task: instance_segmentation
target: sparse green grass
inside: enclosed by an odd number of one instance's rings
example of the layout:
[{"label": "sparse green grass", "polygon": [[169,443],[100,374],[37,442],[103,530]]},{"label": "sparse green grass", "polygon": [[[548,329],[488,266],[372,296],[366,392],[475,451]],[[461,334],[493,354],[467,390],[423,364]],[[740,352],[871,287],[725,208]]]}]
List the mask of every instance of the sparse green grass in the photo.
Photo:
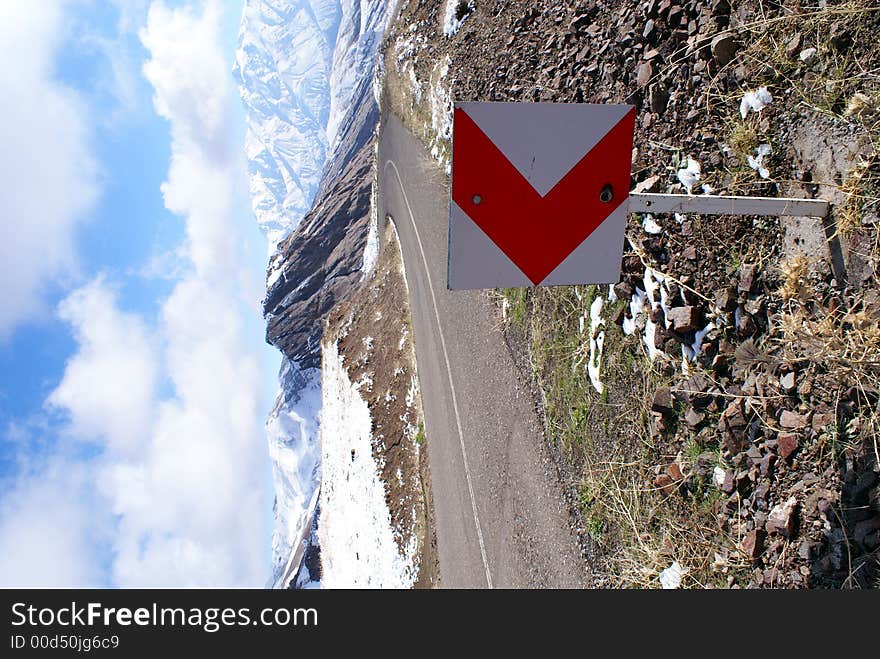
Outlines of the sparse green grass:
[{"label": "sparse green grass", "polygon": [[753,121],[740,121],[734,120],[729,126],[729,133],[727,142],[732,151],[735,153],[745,162],[747,155],[753,155],[760,142],[756,123]]},{"label": "sparse green grass", "polygon": [[529,289],[525,288],[506,288],[501,290],[501,295],[508,300],[508,320],[518,327],[522,329],[526,317]]}]

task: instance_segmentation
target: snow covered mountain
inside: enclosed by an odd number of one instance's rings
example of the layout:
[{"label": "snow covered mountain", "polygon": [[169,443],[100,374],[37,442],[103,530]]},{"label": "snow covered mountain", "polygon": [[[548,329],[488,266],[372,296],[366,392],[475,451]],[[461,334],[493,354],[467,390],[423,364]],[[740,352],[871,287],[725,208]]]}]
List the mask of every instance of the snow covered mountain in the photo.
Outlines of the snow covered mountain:
[{"label": "snow covered mountain", "polygon": [[357,82],[372,72],[377,48],[387,19],[386,2],[382,0],[246,0],[234,70],[247,112],[246,148],[253,211],[269,242],[269,254],[273,253],[279,241],[298,225],[311,206],[326,162],[335,146],[340,127],[349,109]]},{"label": "snow covered mountain", "polygon": [[271,254],[280,239],[294,227],[309,209],[327,157],[326,127],[330,112],[330,95],[329,84],[337,31],[341,20],[341,3],[333,0],[248,0],[245,5],[234,70],[247,111],[246,150],[253,210],[260,226],[267,236]]},{"label": "snow covered mountain", "polygon": [[[315,314],[323,306],[309,303],[311,296],[329,297],[320,287],[322,263],[312,261],[339,257],[340,250],[353,260],[364,242],[360,236],[339,236],[339,230],[359,231],[363,223],[335,224],[336,233],[320,234],[320,228],[309,227],[310,239],[292,234],[317,201],[323,201],[332,181],[360,151],[361,143],[351,137],[376,118],[376,111],[366,109],[365,86],[372,77],[379,43],[394,2],[379,0],[246,0],[234,70],[246,111],[246,148],[253,212],[269,243],[266,318],[277,324],[276,309],[287,309],[286,313]],[[315,493],[320,481],[320,447],[318,443],[318,417],[320,410],[320,373],[313,355],[285,350],[278,397],[266,425],[275,486],[275,527],[273,538],[274,585],[283,587],[292,546],[301,540],[314,511]],[[309,247],[309,240],[345,245],[332,253],[318,253]],[[311,223],[332,221],[332,212],[313,212]],[[297,318],[302,326],[313,325],[319,318]],[[303,298],[301,306],[283,305],[283,300]],[[269,331],[271,341],[284,349]]]}]

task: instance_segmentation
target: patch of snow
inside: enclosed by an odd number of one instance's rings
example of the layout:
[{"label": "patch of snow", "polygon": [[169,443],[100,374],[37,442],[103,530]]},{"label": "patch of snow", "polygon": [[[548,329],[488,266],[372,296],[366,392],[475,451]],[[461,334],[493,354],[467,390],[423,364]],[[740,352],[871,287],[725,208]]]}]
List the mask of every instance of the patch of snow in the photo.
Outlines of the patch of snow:
[{"label": "patch of snow", "polygon": [[431,82],[428,89],[431,117],[431,155],[440,165],[448,169],[450,165],[448,153],[448,149],[442,149],[440,145],[447,145],[452,136],[453,122],[453,107],[452,88],[455,80],[446,81],[451,60],[449,56],[445,56],[435,66],[431,76]]},{"label": "patch of snow", "polygon": [[610,284],[608,286],[608,294],[607,292],[608,299],[608,303],[612,304],[617,302],[618,298],[614,289],[614,285]]},{"label": "patch of snow", "polygon": [[361,378],[353,385],[359,390],[364,389],[368,392],[372,392],[374,382],[372,374],[366,373],[366,372],[361,375]]},{"label": "patch of snow", "polygon": [[646,299],[646,293],[637,287],[636,287],[629,304],[630,313],[629,317],[624,317],[622,328],[625,335],[632,335],[637,330],[637,319],[643,312]]},{"label": "patch of snow", "polygon": [[712,480],[714,485],[720,489],[724,485],[726,473],[725,470],[720,467],[716,466],[713,471],[713,475]]},{"label": "patch of snow", "polygon": [[411,408],[414,404],[419,391],[419,386],[417,378],[414,376],[412,376],[410,386],[405,399],[407,408]]},{"label": "patch of snow", "polygon": [[681,586],[682,577],[685,571],[679,563],[678,561],[674,561],[670,566],[662,571],[659,577],[661,585],[663,589],[677,589]]},{"label": "patch of snow", "polygon": [[708,333],[716,328],[715,324],[710,322],[701,330],[695,332],[694,343],[690,346],[696,356],[702,353],[702,343],[705,337]]},{"label": "patch of snow", "polygon": [[645,214],[642,223],[643,228],[646,233],[655,235],[661,233],[662,229],[659,224],[658,225],[651,214]]},{"label": "patch of snow", "polygon": [[599,329],[605,322],[601,315],[604,303],[604,299],[600,296],[597,296],[592,303],[590,309],[590,353],[588,365],[588,373],[593,386],[600,395],[604,392],[604,385],[601,381],[600,377],[601,363],[601,358],[604,345],[605,332]]},{"label": "patch of snow", "polygon": [[386,491],[373,456],[372,421],[368,405],[348,377],[336,343],[324,346],[323,361],[323,408],[321,414],[321,453],[323,468],[321,491],[321,516],[318,534],[320,541],[323,573],[322,584],[324,588],[411,588],[417,577],[415,533],[412,541],[401,549],[398,536],[392,526],[390,512],[386,503]]},{"label": "patch of snow", "polygon": [[[422,48],[426,47],[427,41],[426,37],[417,33],[415,24],[410,24],[407,29],[402,35],[397,37],[393,46],[393,53],[396,71],[402,76],[406,76],[410,78],[411,83],[418,84],[414,71],[414,64],[419,60],[419,53]],[[420,88],[418,93],[421,94]]]},{"label": "patch of snow", "polygon": [[760,177],[766,179],[770,176],[769,171],[763,165],[764,158],[772,153],[772,148],[770,144],[762,143],[757,147],[755,156],[748,155],[747,159],[749,167],[757,171]]},{"label": "patch of snow", "polygon": [[[632,316],[630,323],[624,322],[624,331],[634,332],[636,327],[636,313],[644,313],[645,321],[643,342],[648,352],[649,358],[653,362],[658,355],[666,355],[663,351],[655,347],[656,323],[651,319],[652,311],[662,310],[665,328],[669,328],[668,313],[670,308],[669,299],[669,291],[667,279],[663,274],[647,266],[643,278],[644,294],[637,287],[630,305]],[[655,292],[659,293],[660,301],[655,300]],[[644,307],[647,301],[647,308]]]},{"label": "patch of snow", "polygon": [[423,91],[415,73],[414,68],[410,67],[407,70],[411,88],[413,101],[417,105],[421,103]]},{"label": "patch of snow", "polygon": [[377,182],[374,178],[371,189],[371,218],[366,243],[364,248],[361,280],[362,281],[373,273],[378,259],[379,251],[378,222]]},{"label": "patch of snow", "polygon": [[373,97],[377,107],[381,113],[384,109],[382,103],[383,93],[385,82],[386,74],[384,58],[378,57],[376,64],[376,69],[372,79],[372,87]]},{"label": "patch of snow", "polygon": [[651,320],[650,316],[646,316],[643,342],[648,352],[649,358],[652,362],[655,360],[658,355],[666,354],[656,348],[655,337],[656,339],[656,324]]},{"label": "patch of snow", "polygon": [[805,49],[800,52],[799,57],[801,61],[805,63],[809,63],[813,59],[818,49],[811,47]]},{"label": "patch of snow", "polygon": [[[417,437],[419,430],[419,426],[413,422],[418,420],[417,413],[415,419],[410,419],[411,415],[414,411],[413,409],[419,390],[417,378],[414,375],[411,380],[411,384],[406,398],[407,408],[405,412],[398,418],[405,424],[405,436],[413,441]],[[416,450],[418,450],[418,444],[416,444]]]},{"label": "patch of snow", "polygon": [[688,156],[686,166],[677,170],[677,177],[680,182],[685,188],[688,195],[693,194],[693,189],[697,184],[701,176],[701,167],[699,162]]},{"label": "patch of snow", "polygon": [[741,116],[744,120],[750,111],[759,113],[772,102],[772,96],[765,86],[761,86],[757,90],[746,92],[741,100],[740,109]]},{"label": "patch of snow", "polygon": [[400,339],[398,345],[398,351],[402,351],[406,343],[408,335],[408,329],[405,325],[402,330]]},{"label": "patch of snow", "polygon": [[702,343],[708,333],[716,328],[715,324],[710,322],[701,330],[696,331],[694,337],[694,341],[690,346],[682,345],[683,365],[683,372],[689,371],[688,362],[693,363],[702,352]]},{"label": "patch of snow", "polygon": [[[456,34],[469,14],[475,9],[475,5],[474,0],[447,0],[446,4],[443,28],[443,32],[446,37],[450,37]],[[460,6],[462,5],[461,18],[456,17]]]},{"label": "patch of snow", "polygon": [[283,273],[283,259],[279,259],[276,261],[270,261],[270,268],[267,276],[266,287],[268,289],[272,287],[276,283]]}]

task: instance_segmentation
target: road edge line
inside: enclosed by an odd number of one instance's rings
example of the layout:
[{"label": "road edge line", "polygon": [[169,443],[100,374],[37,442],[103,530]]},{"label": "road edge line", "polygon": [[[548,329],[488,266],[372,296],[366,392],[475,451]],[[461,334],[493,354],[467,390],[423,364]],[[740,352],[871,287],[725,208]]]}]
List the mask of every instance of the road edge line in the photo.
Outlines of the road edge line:
[{"label": "road edge line", "polygon": [[387,170],[388,164],[392,167],[399,184],[416,237],[425,270],[430,292],[445,362],[459,438],[468,489],[483,563],[488,587],[492,589],[493,585],[476,504],[471,478],[456,395],[452,379],[451,368],[442,327],[430,272],[420,236],[398,169],[393,161],[389,159],[385,163],[383,170]]}]

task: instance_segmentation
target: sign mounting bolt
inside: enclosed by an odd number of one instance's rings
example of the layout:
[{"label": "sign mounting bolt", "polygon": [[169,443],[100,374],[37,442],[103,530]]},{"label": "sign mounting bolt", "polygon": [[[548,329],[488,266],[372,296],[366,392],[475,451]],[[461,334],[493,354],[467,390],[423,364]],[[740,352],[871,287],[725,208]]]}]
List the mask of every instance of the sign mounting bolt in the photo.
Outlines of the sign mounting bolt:
[{"label": "sign mounting bolt", "polygon": [[482,203],[482,199],[481,195],[477,194],[474,194],[472,198],[474,205],[478,205]]},{"label": "sign mounting bolt", "polygon": [[613,200],[614,196],[613,188],[610,183],[604,186],[601,190],[599,194],[599,198],[601,202],[605,203],[609,203]]}]

